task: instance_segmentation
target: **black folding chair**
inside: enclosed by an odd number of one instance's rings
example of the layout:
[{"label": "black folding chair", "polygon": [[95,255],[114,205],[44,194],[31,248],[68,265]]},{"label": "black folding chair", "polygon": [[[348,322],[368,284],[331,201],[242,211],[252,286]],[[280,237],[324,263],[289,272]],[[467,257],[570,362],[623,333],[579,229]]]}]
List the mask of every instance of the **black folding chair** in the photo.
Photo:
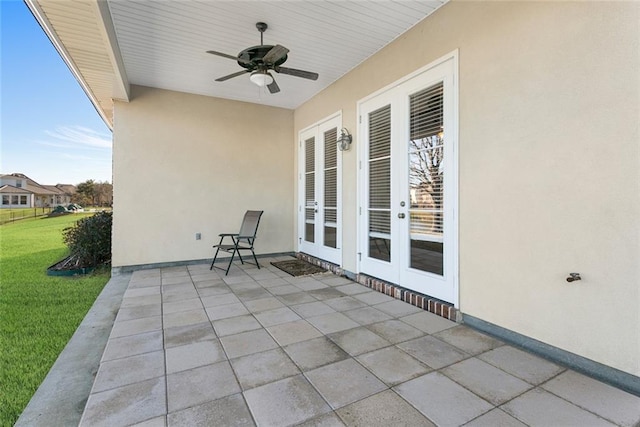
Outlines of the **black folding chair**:
[{"label": "black folding chair", "polygon": [[[224,270],[225,269],[214,265],[220,250],[227,252],[232,254],[228,266],[227,266],[225,275],[227,275],[234,259],[236,252],[244,265],[244,261],[240,253],[241,250],[250,251],[253,256],[256,266],[260,269],[254,250],[254,244],[260,219],[264,211],[252,211],[250,210],[245,213],[239,233],[223,233],[218,235],[221,237],[219,244],[212,246],[217,249],[211,265],[210,270],[214,267]],[[224,238],[231,238],[234,244],[223,244]]]}]

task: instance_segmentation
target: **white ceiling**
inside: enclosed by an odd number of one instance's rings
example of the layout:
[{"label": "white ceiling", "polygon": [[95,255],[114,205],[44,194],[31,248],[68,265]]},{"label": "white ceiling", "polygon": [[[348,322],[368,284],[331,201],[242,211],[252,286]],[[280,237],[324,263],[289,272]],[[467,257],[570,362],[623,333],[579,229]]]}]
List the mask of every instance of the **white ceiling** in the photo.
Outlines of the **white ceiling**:
[{"label": "white ceiling", "polygon": [[[296,108],[423,19],[448,0],[424,1],[402,0],[269,1],[207,0],[201,1],[107,0],[129,83],[287,108]],[[209,49],[236,56],[242,49],[260,44],[260,36],[254,24],[260,20],[270,25],[264,36],[264,44],[280,44],[290,49],[288,61],[282,66],[318,72],[320,77],[315,81],[273,73],[282,91],[274,95],[252,84],[248,74],[223,82],[214,82],[216,78],[242,70],[235,61],[205,53]]]}]

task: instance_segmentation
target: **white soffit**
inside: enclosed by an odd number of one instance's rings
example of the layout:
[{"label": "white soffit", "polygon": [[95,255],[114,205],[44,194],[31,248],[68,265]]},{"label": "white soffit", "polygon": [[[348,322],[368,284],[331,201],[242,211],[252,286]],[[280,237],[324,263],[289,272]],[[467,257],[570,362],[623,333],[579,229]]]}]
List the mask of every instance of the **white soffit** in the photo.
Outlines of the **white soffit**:
[{"label": "white soffit", "polygon": [[[133,84],[294,109],[328,86],[430,14],[447,1],[378,0],[374,1],[353,0],[323,1],[316,0],[294,1],[253,1],[207,0],[203,1],[107,0],[128,82]],[[314,81],[273,73],[281,89],[278,94],[271,94],[251,83],[248,74],[223,82],[214,82],[216,78],[243,70],[235,61],[205,53],[209,49],[236,56],[243,49],[260,44],[260,35],[255,26],[258,21],[266,22],[269,27],[264,35],[264,44],[280,44],[290,49],[288,61],[282,66],[317,72],[320,79]]]},{"label": "white soffit", "polygon": [[27,5],[86,93],[107,125],[112,127],[113,105],[112,98],[128,99],[128,84],[126,80],[126,74],[122,68],[117,49],[114,50],[110,44],[115,42],[115,38],[109,36],[109,23],[108,10],[104,10],[104,5],[90,0],[75,1],[43,0],[26,0]]}]

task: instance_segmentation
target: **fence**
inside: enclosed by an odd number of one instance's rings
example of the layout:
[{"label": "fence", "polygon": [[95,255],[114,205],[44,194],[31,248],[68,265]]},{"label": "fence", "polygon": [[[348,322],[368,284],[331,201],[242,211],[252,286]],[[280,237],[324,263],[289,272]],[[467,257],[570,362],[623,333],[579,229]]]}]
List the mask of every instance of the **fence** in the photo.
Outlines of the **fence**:
[{"label": "fence", "polygon": [[48,215],[52,209],[51,207],[39,207],[35,208],[11,209],[0,209],[0,225],[19,220],[27,218],[30,218]]}]

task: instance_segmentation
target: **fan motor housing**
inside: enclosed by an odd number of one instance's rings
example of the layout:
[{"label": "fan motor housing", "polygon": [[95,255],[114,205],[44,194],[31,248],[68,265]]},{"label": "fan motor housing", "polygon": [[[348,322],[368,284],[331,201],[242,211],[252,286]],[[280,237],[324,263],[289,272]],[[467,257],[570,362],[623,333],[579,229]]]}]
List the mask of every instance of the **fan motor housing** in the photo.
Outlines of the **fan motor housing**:
[{"label": "fan motor housing", "polygon": [[[250,61],[250,63],[237,61],[237,63],[242,67],[249,70],[253,70],[257,68],[263,64],[262,58],[275,46],[272,45],[258,45],[260,46],[255,46],[245,49],[238,54],[238,58],[246,61]],[[275,67],[279,66],[285,62],[289,57],[286,55],[274,63],[268,65]]]}]

